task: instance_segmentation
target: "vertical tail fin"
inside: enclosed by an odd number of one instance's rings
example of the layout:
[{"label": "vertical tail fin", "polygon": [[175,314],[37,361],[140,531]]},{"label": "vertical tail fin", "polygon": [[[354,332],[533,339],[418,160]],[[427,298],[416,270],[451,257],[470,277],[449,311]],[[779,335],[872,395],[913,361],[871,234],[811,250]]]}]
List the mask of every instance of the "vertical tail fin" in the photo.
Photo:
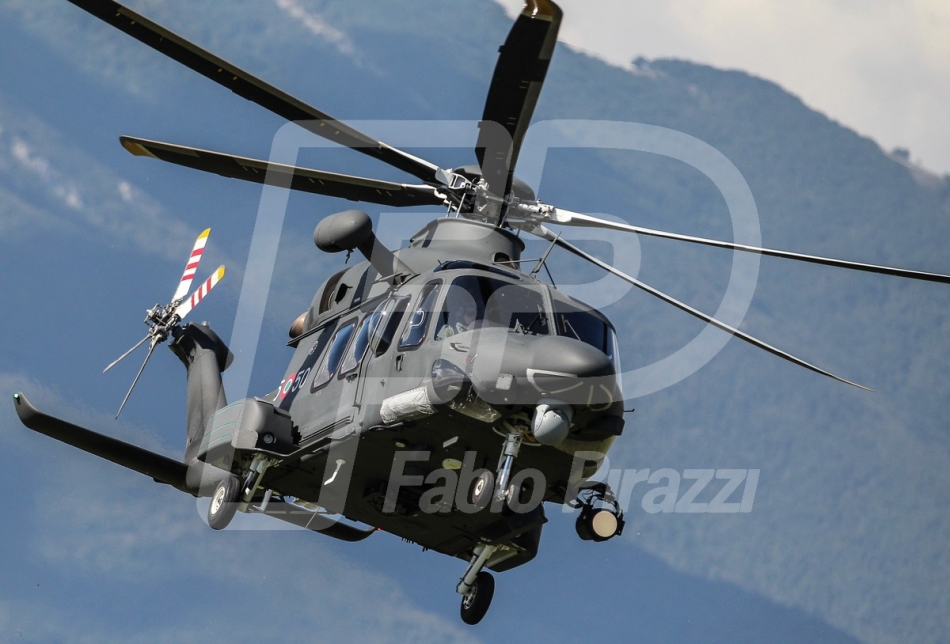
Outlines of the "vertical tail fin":
[{"label": "vertical tail fin", "polygon": [[221,374],[232,363],[233,355],[223,341],[207,325],[190,323],[183,327],[175,327],[173,331],[174,341],[168,346],[179,358],[187,369],[187,434],[184,459],[187,464],[194,457],[209,420],[213,414],[227,404]]}]

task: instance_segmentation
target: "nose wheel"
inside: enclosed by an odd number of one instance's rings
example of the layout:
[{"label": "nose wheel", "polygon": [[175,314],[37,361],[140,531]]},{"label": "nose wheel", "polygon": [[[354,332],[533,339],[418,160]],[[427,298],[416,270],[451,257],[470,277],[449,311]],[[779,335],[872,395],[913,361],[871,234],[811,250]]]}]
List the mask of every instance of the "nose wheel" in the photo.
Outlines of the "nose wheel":
[{"label": "nose wheel", "polygon": [[464,622],[471,625],[477,624],[488,611],[494,592],[494,580],[490,573],[482,570],[486,563],[499,546],[481,543],[475,547],[473,556],[456,589],[458,593],[462,595],[462,601],[460,611],[461,617]]}]

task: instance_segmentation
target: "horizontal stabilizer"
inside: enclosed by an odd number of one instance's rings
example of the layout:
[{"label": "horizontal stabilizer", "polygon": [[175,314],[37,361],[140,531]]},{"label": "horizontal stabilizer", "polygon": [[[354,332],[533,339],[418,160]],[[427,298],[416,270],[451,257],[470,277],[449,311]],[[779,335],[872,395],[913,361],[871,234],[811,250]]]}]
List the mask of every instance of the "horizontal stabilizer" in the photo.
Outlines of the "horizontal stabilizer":
[{"label": "horizontal stabilizer", "polygon": [[30,429],[150,477],[157,482],[168,484],[184,492],[192,493],[186,484],[187,465],[164,456],[50,416],[39,411],[30,403],[22,393],[15,393],[14,398],[16,411],[22,423]]}]

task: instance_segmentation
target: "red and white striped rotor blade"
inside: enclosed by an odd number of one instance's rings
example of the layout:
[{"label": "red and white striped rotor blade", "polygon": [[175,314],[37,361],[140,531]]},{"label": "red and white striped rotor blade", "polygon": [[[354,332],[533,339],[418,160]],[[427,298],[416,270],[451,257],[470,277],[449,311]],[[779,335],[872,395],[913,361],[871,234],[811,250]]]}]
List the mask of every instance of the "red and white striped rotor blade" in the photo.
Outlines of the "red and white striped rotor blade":
[{"label": "red and white striped rotor blade", "polygon": [[197,238],[176,291],[172,298],[172,302],[179,300],[185,297],[189,289],[197,271],[211,229],[207,228]]},{"label": "red and white striped rotor blade", "polygon": [[197,289],[175,309],[174,315],[180,321],[209,293],[225,274],[225,267],[222,265]]}]

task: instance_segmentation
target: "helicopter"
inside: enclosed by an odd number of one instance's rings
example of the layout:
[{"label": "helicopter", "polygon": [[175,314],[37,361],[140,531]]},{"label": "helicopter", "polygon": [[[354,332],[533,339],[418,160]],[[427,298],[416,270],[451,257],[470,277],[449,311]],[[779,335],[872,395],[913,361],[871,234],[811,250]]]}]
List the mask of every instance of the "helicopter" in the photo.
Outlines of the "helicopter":
[{"label": "helicopter", "polygon": [[[226,345],[207,324],[183,324],[184,319],[224,276],[223,266],[188,297],[210,231],[199,235],[171,301],[146,312],[147,336],[106,370],[147,342],[149,351],[119,409],[120,413],[157,345],[166,342],[187,369],[187,433],[183,460],[176,461],[43,414],[18,392],[15,409],[26,426],[195,495],[211,497],[207,522],[214,529],[226,528],[237,511],[260,513],[345,541],[360,541],[380,529],[468,563],[458,584],[463,622],[477,624],[490,607],[495,581],[485,568],[499,573],[528,562],[536,555],[545,519],[543,502],[573,504],[581,510],[575,527],[580,538],[600,543],[623,533],[623,511],[609,487],[589,480],[624,427],[623,394],[618,377],[621,342],[605,315],[537,278],[550,252],[561,248],[710,324],[784,359],[847,384],[860,386],[759,340],[649,286],[561,238],[550,227],[584,225],[832,266],[946,283],[950,277],[667,233],[572,212],[543,203],[513,172],[555,45],[562,14],[553,2],[530,0],[517,18],[499,56],[474,148],[478,164],[444,169],[359,132],[233,66],[115,2],[73,0],[76,5],[201,74],[314,133],[408,173],[422,183],[404,184],[284,165],[134,137],[119,139],[129,152],[229,177],[386,206],[444,206],[447,214],[413,235],[407,249],[389,250],[376,238],[368,215],[352,209],[324,218],[313,233],[316,246],[327,253],[358,252],[365,260],[332,275],[318,290],[310,307],[291,324],[289,344],[295,352],[276,391],[228,404],[220,376],[234,360]],[[534,235],[550,244],[543,258],[526,261],[520,233]]]}]

